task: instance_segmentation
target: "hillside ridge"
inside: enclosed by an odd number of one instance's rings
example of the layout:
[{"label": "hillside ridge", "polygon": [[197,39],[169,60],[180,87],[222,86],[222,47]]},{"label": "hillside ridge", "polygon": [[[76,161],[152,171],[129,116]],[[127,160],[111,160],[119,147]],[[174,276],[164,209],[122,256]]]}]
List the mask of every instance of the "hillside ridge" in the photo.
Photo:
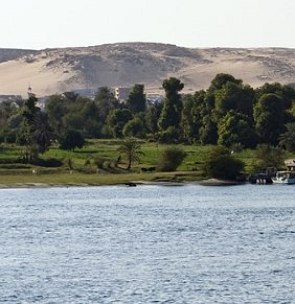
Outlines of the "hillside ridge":
[{"label": "hillside ridge", "polygon": [[208,88],[211,81],[217,73],[229,73],[254,87],[259,86],[266,82],[280,82],[284,84],[295,82],[295,49],[285,48],[189,48],[169,44],[133,42],[129,43],[118,43],[84,47],[52,48],[41,50],[0,49],[0,94],[25,94],[29,85],[38,96],[49,95],[71,90],[85,88],[97,88],[102,86],[117,87],[131,86],[135,83],[143,83],[147,91],[157,93],[161,92],[161,84],[164,78],[174,76],[179,78],[185,83],[185,92]]}]

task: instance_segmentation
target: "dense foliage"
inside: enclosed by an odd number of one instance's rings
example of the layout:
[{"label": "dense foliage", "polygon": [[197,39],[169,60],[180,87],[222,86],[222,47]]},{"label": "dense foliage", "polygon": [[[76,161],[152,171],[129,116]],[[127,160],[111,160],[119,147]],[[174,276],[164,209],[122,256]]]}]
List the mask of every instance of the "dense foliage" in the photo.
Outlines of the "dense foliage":
[{"label": "dense foliage", "polygon": [[[192,94],[180,94],[185,85],[178,79],[174,77],[164,80],[162,84],[165,94],[162,102],[149,102],[144,92],[144,85],[136,84],[131,88],[129,96],[125,102],[119,102],[115,97],[112,90],[106,87],[99,88],[94,98],[83,97],[71,92],[48,97],[44,111],[37,106],[38,100],[32,93],[27,100],[0,102],[0,142],[15,142],[21,144],[23,148],[23,158],[27,161],[37,158],[39,153],[44,153],[52,142],[56,141],[67,150],[83,145],[84,138],[122,138],[132,137],[167,143],[174,143],[219,144],[232,150],[234,146],[253,148],[260,144],[279,146],[294,152],[295,140],[295,91],[292,87],[276,83],[264,85],[255,89],[229,74],[218,74],[212,81],[208,89],[197,91]],[[75,138],[81,142],[72,146],[67,143],[71,132],[76,132]],[[70,142],[74,142],[73,137]]]},{"label": "dense foliage", "polygon": [[85,142],[85,141],[80,132],[75,130],[67,130],[60,139],[60,148],[64,150],[69,150],[74,151],[75,148],[81,148],[84,146]]},{"label": "dense foliage", "polygon": [[158,171],[167,172],[175,171],[181,164],[187,155],[181,148],[173,147],[168,147],[162,152],[160,156],[159,161],[157,168]]},{"label": "dense foliage", "polygon": [[205,175],[209,177],[233,180],[237,179],[241,173],[245,165],[240,160],[236,159],[230,154],[229,150],[225,148],[220,146],[215,146],[209,154],[207,158],[205,163],[204,170]]},{"label": "dense foliage", "polygon": [[118,149],[118,151],[120,154],[119,158],[120,157],[121,159],[121,154],[126,158],[127,164],[127,168],[125,169],[130,170],[133,162],[139,162],[140,158],[140,157],[143,153],[141,150],[141,146],[137,139],[131,138],[127,138],[127,139],[123,141]]}]

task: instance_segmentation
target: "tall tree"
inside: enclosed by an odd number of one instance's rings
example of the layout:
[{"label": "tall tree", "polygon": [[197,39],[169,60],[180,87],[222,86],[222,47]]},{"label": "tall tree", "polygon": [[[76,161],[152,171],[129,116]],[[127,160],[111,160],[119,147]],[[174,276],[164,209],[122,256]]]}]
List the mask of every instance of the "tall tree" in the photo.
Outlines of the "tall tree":
[{"label": "tall tree", "polygon": [[163,106],[163,102],[155,102],[147,107],[147,109],[145,113],[146,118],[145,119],[147,127],[149,132],[153,135],[154,139],[157,139],[159,130],[158,122],[160,117]]},{"label": "tall tree", "polygon": [[219,118],[223,117],[228,111],[233,110],[238,113],[246,115],[252,120],[253,115],[254,91],[250,86],[245,86],[241,83],[238,84],[234,82],[228,82],[223,85],[221,89],[215,91],[215,106],[216,112]]},{"label": "tall tree", "polygon": [[263,143],[269,144],[274,146],[277,145],[279,135],[283,132],[285,127],[283,102],[281,97],[275,94],[265,94],[260,97],[255,106],[254,111],[255,128],[260,138],[260,142]]},{"label": "tall tree", "polygon": [[202,121],[201,126],[199,130],[200,138],[200,142],[203,144],[216,144],[218,137],[217,131],[220,118],[224,116],[230,109],[234,109],[238,108],[236,104],[241,94],[241,90],[243,89],[242,80],[236,78],[229,74],[221,73],[217,74],[211,82],[210,86],[206,92],[204,99],[204,105],[202,108],[202,116],[201,114]]},{"label": "tall tree", "polygon": [[214,121],[213,120],[211,115],[205,115],[203,118],[202,125],[199,131],[200,135],[200,140],[201,144],[205,145],[208,144],[216,144],[218,139],[217,126],[216,122]]},{"label": "tall tree", "polygon": [[102,123],[106,123],[107,116],[108,116],[111,111],[118,108],[119,104],[110,88],[106,87],[103,87],[99,88],[95,96],[95,102],[99,110],[99,116],[100,120]]},{"label": "tall tree", "polygon": [[159,121],[159,126],[161,131],[165,131],[170,127],[180,128],[181,115],[183,106],[182,105],[181,95],[178,93],[183,89],[184,85],[179,79],[172,77],[171,78],[164,80],[162,85],[165,91],[166,96],[164,102],[164,104]]},{"label": "tall tree", "polygon": [[55,136],[57,137],[65,131],[64,121],[64,117],[68,111],[68,103],[63,95],[53,95],[48,98],[46,103],[45,106],[46,113],[48,114],[48,121],[51,126],[52,126]]},{"label": "tall tree", "polygon": [[285,108],[286,109],[290,108],[292,103],[295,99],[295,89],[291,86],[287,85],[283,85],[279,83],[266,83],[262,86],[257,88],[255,92],[256,94],[256,101],[257,101],[265,94],[275,94],[281,97],[284,109]]},{"label": "tall tree", "polygon": [[233,83],[238,84],[238,85],[242,83],[242,80],[238,79],[237,79],[233,76],[229,74],[223,73],[218,73],[211,82],[210,86],[208,90],[211,91],[215,91],[220,89],[229,82]]},{"label": "tall tree", "polygon": [[145,124],[145,118],[144,113],[138,113],[135,117],[127,122],[124,126],[123,131],[123,135],[126,137],[132,137],[141,138],[145,138],[147,131]]},{"label": "tall tree", "polygon": [[124,129],[125,124],[133,118],[132,115],[132,113],[127,109],[114,109],[114,110],[110,112],[107,118],[107,123],[110,130],[114,138],[122,137],[123,127]]},{"label": "tall tree", "polygon": [[144,85],[140,84],[135,84],[132,88],[127,99],[126,104],[129,110],[134,114],[141,112],[144,112],[146,109],[146,97],[144,93]]},{"label": "tall tree", "polygon": [[198,91],[193,95],[184,95],[183,100],[182,120],[181,122],[183,134],[183,139],[188,142],[192,143],[193,142],[199,141],[200,137],[200,129],[202,125],[203,117],[206,112],[206,105],[205,98],[206,94],[205,91]]},{"label": "tall tree", "polygon": [[251,122],[247,116],[239,113],[237,113],[231,110],[219,121],[218,128],[218,143],[227,147],[231,147],[235,144],[240,144],[247,148],[254,148],[257,143],[257,136]]},{"label": "tall tree", "polygon": [[22,115],[23,119],[19,130],[17,135],[17,139],[18,143],[24,147],[22,153],[22,157],[25,162],[30,162],[38,158],[38,152],[43,152],[38,150],[35,134],[36,128],[37,128],[36,123],[36,117],[39,112],[40,114],[40,108],[36,107],[37,99],[34,94],[29,94],[29,98],[24,102],[22,109]]},{"label": "tall tree", "polygon": [[279,146],[286,148],[287,150],[291,152],[295,152],[295,122],[286,124],[286,131],[279,136]]},{"label": "tall tree", "polygon": [[18,108],[15,104],[14,102],[8,101],[2,101],[4,102],[0,102],[0,139],[4,142],[15,142],[16,132],[16,131],[19,127],[21,122],[21,116],[19,113]]},{"label": "tall tree", "polygon": [[51,143],[51,139],[53,138],[53,131],[48,122],[48,117],[47,113],[41,112],[39,112],[36,116],[34,121],[35,127],[34,135],[37,146],[40,153],[43,153],[48,150],[49,147]]}]

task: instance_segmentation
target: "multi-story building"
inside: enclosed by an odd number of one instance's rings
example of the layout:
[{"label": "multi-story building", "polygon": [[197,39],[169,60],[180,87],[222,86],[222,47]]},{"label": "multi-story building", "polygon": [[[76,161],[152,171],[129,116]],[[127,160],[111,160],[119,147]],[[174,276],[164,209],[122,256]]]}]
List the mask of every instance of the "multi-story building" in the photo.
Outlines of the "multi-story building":
[{"label": "multi-story building", "polygon": [[123,87],[116,87],[114,90],[114,95],[117,100],[122,101],[126,101],[128,98],[129,94],[131,90],[131,88]]}]

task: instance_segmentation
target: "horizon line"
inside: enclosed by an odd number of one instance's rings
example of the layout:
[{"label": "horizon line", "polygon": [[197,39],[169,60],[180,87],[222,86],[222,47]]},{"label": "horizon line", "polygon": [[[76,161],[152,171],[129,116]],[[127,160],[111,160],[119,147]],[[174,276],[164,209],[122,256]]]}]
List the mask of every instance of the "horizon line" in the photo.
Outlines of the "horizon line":
[{"label": "horizon line", "polygon": [[98,44],[82,45],[78,45],[56,46],[48,46],[39,48],[23,47],[5,47],[0,46],[0,49],[13,50],[19,50],[38,51],[54,49],[60,49],[81,48],[89,48],[93,47],[110,45],[123,44],[152,44],[167,45],[190,49],[295,49],[295,47],[289,46],[274,45],[252,46],[216,46],[218,45],[212,46],[186,46],[169,42],[142,41],[121,41],[117,42],[111,42]]}]

